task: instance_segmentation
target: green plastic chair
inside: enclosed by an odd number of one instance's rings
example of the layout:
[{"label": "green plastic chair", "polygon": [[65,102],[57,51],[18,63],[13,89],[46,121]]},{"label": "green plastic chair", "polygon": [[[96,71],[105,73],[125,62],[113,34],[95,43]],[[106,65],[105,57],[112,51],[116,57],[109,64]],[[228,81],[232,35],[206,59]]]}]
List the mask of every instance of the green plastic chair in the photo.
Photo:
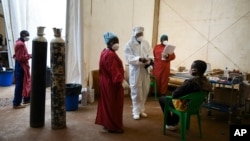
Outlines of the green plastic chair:
[{"label": "green plastic chair", "polygon": [[163,130],[163,134],[166,134],[166,126],[165,128],[167,117],[167,112],[169,111],[176,114],[180,117],[180,127],[181,137],[181,141],[185,141],[186,137],[186,130],[189,129],[190,125],[190,116],[193,115],[197,115],[198,122],[200,134],[200,138],[202,138],[201,121],[200,108],[203,103],[205,100],[208,93],[203,91],[199,91],[201,92],[194,92],[179,98],[177,99],[184,99],[188,100],[188,107],[186,111],[181,111],[177,110],[174,108],[169,106],[170,102],[172,102],[172,96],[166,96],[166,102],[164,110],[164,121]]},{"label": "green plastic chair", "polygon": [[157,89],[156,80],[155,76],[151,75],[150,77],[151,81],[150,82],[150,86],[154,88],[154,96],[155,100],[159,99],[157,97]]}]

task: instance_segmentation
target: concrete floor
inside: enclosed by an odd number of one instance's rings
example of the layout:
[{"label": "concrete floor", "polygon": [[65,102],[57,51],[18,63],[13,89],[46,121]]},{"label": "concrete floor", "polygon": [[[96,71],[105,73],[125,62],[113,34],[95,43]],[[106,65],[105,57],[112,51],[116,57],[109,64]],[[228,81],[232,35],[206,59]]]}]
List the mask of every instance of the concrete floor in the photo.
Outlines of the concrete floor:
[{"label": "concrete floor", "polygon": [[[129,95],[125,97],[124,114],[124,126],[125,134],[111,134],[104,131],[102,126],[94,124],[96,113],[97,101],[86,106],[79,105],[78,110],[74,111],[66,112],[67,126],[65,129],[61,129],[55,130],[51,129],[51,119],[50,96],[50,88],[46,89],[45,125],[41,128],[31,128],[29,124],[30,107],[28,106],[22,109],[13,109],[11,104],[7,106],[0,106],[0,141],[72,141],[155,141],[161,141],[165,140],[172,141],[178,141],[180,138],[179,130],[173,132],[168,130],[166,135],[163,135],[162,131],[163,117],[158,101],[154,100],[153,96],[149,96],[146,106],[147,112],[149,117],[138,120],[133,120],[131,114],[131,103]],[[187,133],[187,141],[194,141],[198,140],[207,141],[229,141],[229,135],[228,114],[226,113],[212,112],[212,116],[207,116],[207,110],[202,108],[202,128],[203,138],[200,140],[196,117],[191,117],[191,126]],[[13,99],[14,85],[7,87],[0,87],[0,99],[7,98]],[[242,123],[249,123],[249,118],[243,118]]]}]

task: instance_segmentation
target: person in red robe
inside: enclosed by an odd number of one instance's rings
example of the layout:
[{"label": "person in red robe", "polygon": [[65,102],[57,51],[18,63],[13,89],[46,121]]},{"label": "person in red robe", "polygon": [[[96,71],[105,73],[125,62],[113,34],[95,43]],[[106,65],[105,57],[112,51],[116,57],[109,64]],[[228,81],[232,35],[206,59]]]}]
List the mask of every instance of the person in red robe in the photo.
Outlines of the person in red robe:
[{"label": "person in red robe", "polygon": [[29,55],[25,44],[26,43],[24,42],[29,40],[29,32],[25,30],[24,30],[20,32],[20,38],[17,40],[14,48],[15,52],[14,56],[13,56],[15,60],[15,72],[14,70],[15,78],[15,89],[13,103],[13,108],[16,109],[23,108],[26,106],[21,104],[21,103],[23,99],[23,104],[28,104],[30,101],[31,80],[29,61],[28,63],[28,61],[31,57],[30,53]]},{"label": "person in red robe", "polygon": [[100,91],[99,95],[97,113],[95,124],[98,124],[103,126],[105,130],[109,132],[110,133],[122,133],[124,132],[123,127],[123,113],[124,95],[124,91],[123,84],[125,80],[124,79],[124,70],[122,62],[116,53],[119,47],[119,40],[117,36],[113,33],[112,32],[108,32],[104,34],[104,38],[106,45],[107,43],[107,48],[103,49],[103,50],[100,57],[99,66],[99,86]]},{"label": "person in red robe", "polygon": [[159,96],[166,95],[167,93],[169,79],[170,71],[170,62],[176,58],[175,53],[170,54],[166,54],[165,59],[162,59],[162,54],[165,47],[166,46],[168,45],[168,36],[164,34],[164,35],[161,36],[160,41],[161,43],[156,45],[154,48],[153,52],[154,56],[154,62],[153,73],[153,77],[154,75],[156,79],[157,89],[157,95]]}]

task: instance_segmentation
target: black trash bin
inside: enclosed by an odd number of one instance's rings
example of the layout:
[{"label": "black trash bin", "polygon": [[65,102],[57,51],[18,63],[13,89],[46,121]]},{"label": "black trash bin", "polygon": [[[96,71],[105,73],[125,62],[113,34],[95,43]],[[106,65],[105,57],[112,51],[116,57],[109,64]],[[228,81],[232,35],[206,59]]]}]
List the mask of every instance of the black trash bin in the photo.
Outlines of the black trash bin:
[{"label": "black trash bin", "polygon": [[82,85],[80,84],[68,83],[70,84],[66,84],[66,101],[65,99],[66,103],[65,101],[66,105],[66,111],[73,111],[78,109],[78,104],[79,94],[81,93]]},{"label": "black trash bin", "polygon": [[46,73],[46,88],[51,86],[52,79],[51,76],[51,69],[48,67],[47,66]]}]

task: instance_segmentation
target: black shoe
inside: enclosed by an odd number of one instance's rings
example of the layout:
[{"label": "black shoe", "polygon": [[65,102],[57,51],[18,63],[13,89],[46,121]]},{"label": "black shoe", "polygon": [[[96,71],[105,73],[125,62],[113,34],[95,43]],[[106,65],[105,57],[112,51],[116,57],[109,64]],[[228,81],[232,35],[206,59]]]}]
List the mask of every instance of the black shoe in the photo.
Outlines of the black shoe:
[{"label": "black shoe", "polygon": [[23,105],[30,105],[30,101],[25,101],[24,100]]},{"label": "black shoe", "polygon": [[16,105],[18,106],[13,105],[13,109],[18,109],[25,108],[25,105]]}]

